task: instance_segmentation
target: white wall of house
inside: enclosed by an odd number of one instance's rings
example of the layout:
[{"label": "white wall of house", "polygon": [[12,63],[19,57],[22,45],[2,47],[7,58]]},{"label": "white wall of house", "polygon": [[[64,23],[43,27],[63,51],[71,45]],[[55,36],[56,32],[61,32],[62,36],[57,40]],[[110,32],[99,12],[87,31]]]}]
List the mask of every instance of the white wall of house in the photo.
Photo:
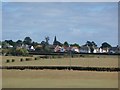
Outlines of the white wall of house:
[{"label": "white wall of house", "polygon": [[90,53],[90,50],[82,49],[80,49],[79,52],[82,53]]},{"label": "white wall of house", "polygon": [[102,53],[106,53],[107,51],[103,49],[102,52]]},{"label": "white wall of house", "polygon": [[93,53],[97,53],[99,51],[96,49],[94,49]]},{"label": "white wall of house", "polygon": [[99,53],[108,53],[109,51],[108,47],[107,49],[104,49],[100,48],[99,51]]},{"label": "white wall of house", "polygon": [[100,53],[99,48],[95,48],[97,49],[94,49],[93,53]]},{"label": "white wall of house", "polygon": [[103,53],[103,51],[101,47],[99,50],[99,53]]},{"label": "white wall of house", "polygon": [[90,53],[90,50],[87,50],[87,53]]},{"label": "white wall of house", "polygon": [[7,46],[10,48],[13,48],[13,46],[11,45]]},{"label": "white wall of house", "polygon": [[74,51],[79,53],[80,52],[78,48],[75,48]]},{"label": "white wall of house", "polygon": [[30,48],[31,50],[35,50],[35,49],[32,45]]}]

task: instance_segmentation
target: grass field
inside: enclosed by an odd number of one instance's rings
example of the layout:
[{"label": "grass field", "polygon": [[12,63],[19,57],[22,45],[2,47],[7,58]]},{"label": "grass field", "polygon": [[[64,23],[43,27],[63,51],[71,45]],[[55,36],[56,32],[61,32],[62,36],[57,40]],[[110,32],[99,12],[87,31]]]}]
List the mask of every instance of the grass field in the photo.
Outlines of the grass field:
[{"label": "grass field", "polygon": [[[118,72],[103,72],[89,71],[85,71],[61,70],[22,70],[24,71],[18,70],[2,70],[2,76],[3,74],[2,81],[2,87],[5,88],[117,88],[118,86]],[[42,59],[34,60],[35,57],[39,57],[37,56],[31,57],[19,57],[7,56],[3,56],[2,59],[2,65],[5,66],[27,66],[33,66],[38,65],[36,66],[45,65],[62,65],[62,66],[70,64],[70,58],[66,58],[48,59]],[[75,58],[71,58],[71,63],[72,65],[81,66],[87,66],[94,67],[92,66],[99,67],[118,67],[118,57],[116,56],[99,56],[99,59],[97,55],[97,57],[85,57]],[[25,60],[25,58],[32,58],[32,60],[31,61],[24,61],[20,62],[20,59],[22,58]],[[13,59],[15,60],[15,62],[12,62],[6,63],[7,58],[8,59],[10,60]]]},{"label": "grass field", "polygon": [[[74,58],[64,58],[48,59],[42,59],[34,60],[35,57],[36,57],[38,56],[30,57],[29,58],[30,58],[33,60],[29,61],[25,61],[25,59],[26,58],[28,58],[28,57],[20,57],[8,56],[3,56],[2,59],[2,65],[5,66],[41,66],[39,65],[44,66],[50,65],[49,66],[51,65],[58,66],[62,65],[60,66],[69,66],[70,64],[70,62],[72,66],[81,66],[85,67],[83,66],[88,67],[88,66],[91,67],[118,67],[118,57],[116,56],[100,56],[99,58],[97,57],[89,57],[91,58],[86,57],[82,58],[84,57]],[[15,62],[11,62],[7,63],[6,62],[7,59],[12,60],[10,59],[15,59]],[[20,61],[21,58],[23,58],[24,60],[21,62]],[[71,62],[70,61],[71,59]]]},{"label": "grass field", "polygon": [[65,70],[67,71],[61,70],[36,70],[38,71],[32,70],[26,70],[22,71],[12,70],[3,70],[3,88],[117,88],[118,86],[118,73],[116,72],[96,72],[78,71],[71,71]]}]

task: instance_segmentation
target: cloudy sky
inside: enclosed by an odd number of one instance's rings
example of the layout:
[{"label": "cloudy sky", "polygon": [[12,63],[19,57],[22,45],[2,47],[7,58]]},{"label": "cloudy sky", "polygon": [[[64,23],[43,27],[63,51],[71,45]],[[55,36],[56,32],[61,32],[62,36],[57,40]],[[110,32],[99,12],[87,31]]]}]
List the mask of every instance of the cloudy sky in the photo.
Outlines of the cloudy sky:
[{"label": "cloudy sky", "polygon": [[54,39],[54,36],[57,36],[57,40],[63,43],[64,41],[68,41],[70,43],[77,43],[81,45],[85,44],[87,40],[92,41],[94,41],[99,47],[103,42],[107,42],[114,46],[118,45],[118,9],[117,2],[105,3],[104,1],[103,3],[97,2],[85,2],[87,3],[79,2],[35,2],[22,2],[15,3],[11,2],[3,2],[2,5],[2,39],[5,40],[9,40],[11,39],[15,41],[19,39],[23,40],[26,36],[27,36],[31,37],[33,41],[41,42],[44,38],[45,36],[49,36],[50,38],[50,43],[52,43]]}]

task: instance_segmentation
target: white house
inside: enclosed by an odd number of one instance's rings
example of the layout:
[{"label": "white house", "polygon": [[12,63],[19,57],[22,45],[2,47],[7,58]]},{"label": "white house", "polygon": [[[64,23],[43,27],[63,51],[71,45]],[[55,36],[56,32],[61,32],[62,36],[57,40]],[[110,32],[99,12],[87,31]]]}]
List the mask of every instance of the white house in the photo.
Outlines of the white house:
[{"label": "white house", "polygon": [[99,53],[109,53],[109,48],[99,48]]},{"label": "white house", "polygon": [[109,53],[120,53],[120,48],[118,47],[112,47],[109,49]]},{"label": "white house", "polygon": [[94,48],[93,54],[94,53],[99,53],[100,52],[98,47]]},{"label": "white house", "polygon": [[58,45],[54,48],[54,52],[61,52],[61,49],[62,47]]},{"label": "white house", "polygon": [[13,48],[13,46],[12,45],[8,45],[8,48]]},{"label": "white house", "polygon": [[84,46],[84,45],[80,47],[80,53],[90,53],[90,48],[88,46]]},{"label": "white house", "polygon": [[34,50],[33,51],[36,49],[32,46],[30,46],[30,50]]},{"label": "white house", "polygon": [[71,51],[73,51],[79,53],[80,51],[80,49],[79,48],[74,46],[75,47],[71,47]]}]

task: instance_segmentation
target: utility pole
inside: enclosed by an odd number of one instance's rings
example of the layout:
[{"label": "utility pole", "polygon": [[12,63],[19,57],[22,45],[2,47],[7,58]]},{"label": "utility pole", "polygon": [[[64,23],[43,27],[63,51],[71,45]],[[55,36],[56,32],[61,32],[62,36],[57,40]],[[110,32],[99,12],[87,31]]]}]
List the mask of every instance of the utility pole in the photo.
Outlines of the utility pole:
[{"label": "utility pole", "polygon": [[72,53],[70,50],[70,69],[71,71],[71,67],[72,63],[71,65],[72,61],[71,63],[72,59],[71,61]]},{"label": "utility pole", "polygon": [[70,57],[69,66],[70,64],[69,70],[71,70],[71,59],[72,55],[71,48],[69,45],[69,51]]}]

